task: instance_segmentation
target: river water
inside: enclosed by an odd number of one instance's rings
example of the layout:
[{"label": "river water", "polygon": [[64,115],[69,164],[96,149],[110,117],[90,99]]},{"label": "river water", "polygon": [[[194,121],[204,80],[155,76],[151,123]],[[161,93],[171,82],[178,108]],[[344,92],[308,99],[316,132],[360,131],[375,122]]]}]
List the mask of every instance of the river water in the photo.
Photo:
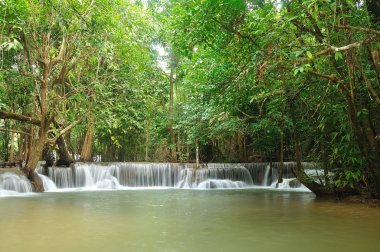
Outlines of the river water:
[{"label": "river water", "polygon": [[87,191],[51,192],[26,196],[0,198],[0,251],[59,252],[76,251],[80,252],[149,251],[278,251],[284,252],[343,251],[380,251],[380,210],[363,206],[316,199],[313,193],[262,189],[204,190],[175,189],[146,189],[111,191]]}]

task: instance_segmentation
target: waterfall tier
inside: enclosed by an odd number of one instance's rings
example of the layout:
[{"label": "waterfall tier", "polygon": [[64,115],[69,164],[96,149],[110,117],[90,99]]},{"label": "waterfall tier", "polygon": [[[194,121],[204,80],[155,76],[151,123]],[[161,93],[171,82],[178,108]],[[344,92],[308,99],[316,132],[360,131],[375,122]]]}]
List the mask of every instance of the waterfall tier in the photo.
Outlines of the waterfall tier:
[{"label": "waterfall tier", "polygon": [[21,193],[31,193],[32,191],[32,187],[30,181],[24,176],[9,172],[5,172],[7,173],[0,174],[0,196],[10,196],[17,195]]},{"label": "waterfall tier", "polygon": [[[248,188],[259,187],[288,189],[296,187],[306,189],[301,183],[288,183],[294,179],[292,172],[293,163],[284,163],[284,183],[277,185],[279,163],[241,163],[237,164],[225,163],[210,163],[199,169],[194,169],[194,164],[162,163],[76,163],[71,167],[67,168],[57,167],[51,167],[44,169],[40,165],[36,170],[43,183],[45,191],[53,191],[65,189],[75,189],[94,190],[105,189],[109,190],[135,188],[172,188],[205,189]],[[5,194],[12,192],[20,193],[32,191],[30,183],[25,177],[10,173],[5,173],[0,175],[0,193]],[[313,166],[306,164],[310,170],[315,169]]]}]

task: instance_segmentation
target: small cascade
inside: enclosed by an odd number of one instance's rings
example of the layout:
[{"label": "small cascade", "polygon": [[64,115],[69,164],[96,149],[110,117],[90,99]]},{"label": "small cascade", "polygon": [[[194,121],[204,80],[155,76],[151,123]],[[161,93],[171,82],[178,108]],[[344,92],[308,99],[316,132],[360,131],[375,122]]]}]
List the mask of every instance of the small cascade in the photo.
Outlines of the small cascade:
[{"label": "small cascade", "polygon": [[243,188],[247,187],[247,184],[241,181],[239,181],[223,180],[209,179],[207,180],[202,182],[197,185],[197,188],[204,189],[224,189],[239,188]]},{"label": "small cascade", "polygon": [[28,179],[24,176],[13,173],[7,172],[8,173],[0,174],[0,195],[3,196],[12,195],[16,195],[20,193],[30,193],[32,192],[32,188],[31,184]]},{"label": "small cascade", "polygon": [[[248,170],[244,166],[238,165],[233,165],[229,163],[230,167],[222,166],[218,166],[217,164],[213,164],[210,168],[195,169],[189,168],[182,169],[180,173],[180,179],[178,183],[177,182],[177,187],[182,188],[198,188],[201,184],[201,188],[217,188],[219,187],[204,187],[204,184],[215,184],[215,181],[222,181],[241,182],[240,187],[248,187],[253,185],[253,181],[251,176]],[[223,183],[224,186],[219,188],[225,188],[226,183]],[[236,188],[236,185],[234,185],[230,188]]]},{"label": "small cascade", "polygon": [[268,186],[269,175],[270,175],[271,170],[271,166],[267,164],[265,168],[264,178],[263,179],[262,186]]},{"label": "small cascade", "polygon": [[259,186],[267,186],[272,180],[272,174],[269,163],[247,163],[245,164],[240,164],[245,167],[246,167],[251,175],[254,185]]},{"label": "small cascade", "polygon": [[283,189],[281,190],[297,189],[305,191],[308,191],[308,189],[295,178],[285,178],[281,184],[280,182],[277,186],[277,181],[274,182],[271,186],[274,188]]},{"label": "small cascade", "polygon": [[44,175],[36,173],[38,174],[38,175],[41,179],[43,184],[44,190],[45,191],[53,191],[57,190],[57,188],[54,182],[48,177]]},{"label": "small cascade", "polygon": [[44,170],[42,166],[41,165],[36,168],[36,173],[41,174],[47,175],[48,178],[55,184],[57,188],[74,188],[75,186],[73,174],[73,171],[71,167],[65,168],[67,167],[49,167],[47,171],[48,173],[49,174],[44,174],[43,170]]},{"label": "small cascade", "polygon": [[180,164],[162,163],[153,163],[149,164],[139,163],[122,163],[120,167],[120,174],[119,180],[121,185],[131,187],[173,187],[177,184],[178,180],[178,173],[180,168]]}]

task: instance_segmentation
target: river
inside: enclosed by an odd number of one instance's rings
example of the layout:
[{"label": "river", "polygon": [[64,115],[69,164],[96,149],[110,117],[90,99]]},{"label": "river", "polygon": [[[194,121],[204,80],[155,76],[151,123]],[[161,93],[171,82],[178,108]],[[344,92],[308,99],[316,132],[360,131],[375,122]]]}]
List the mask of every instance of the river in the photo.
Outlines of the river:
[{"label": "river", "polygon": [[359,205],[316,199],[313,193],[267,189],[224,189],[218,190],[186,189],[172,189],[148,189],[85,191],[51,192],[18,197],[0,197],[0,251],[59,252],[76,251],[80,252],[153,251],[225,251],[239,252],[244,251],[279,251],[283,252],[344,251],[380,251],[380,210]]}]

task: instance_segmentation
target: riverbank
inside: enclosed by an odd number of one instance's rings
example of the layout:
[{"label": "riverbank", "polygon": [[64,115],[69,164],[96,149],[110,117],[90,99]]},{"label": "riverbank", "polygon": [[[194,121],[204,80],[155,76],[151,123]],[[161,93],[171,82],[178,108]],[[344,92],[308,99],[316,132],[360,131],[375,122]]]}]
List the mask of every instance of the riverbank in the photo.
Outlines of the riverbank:
[{"label": "riverbank", "polygon": [[380,210],[380,200],[372,197],[371,195],[367,194],[363,194],[361,195],[353,195],[347,196],[341,199],[338,199],[337,202],[339,202],[351,204],[359,204],[367,206],[373,208],[379,208]]}]

